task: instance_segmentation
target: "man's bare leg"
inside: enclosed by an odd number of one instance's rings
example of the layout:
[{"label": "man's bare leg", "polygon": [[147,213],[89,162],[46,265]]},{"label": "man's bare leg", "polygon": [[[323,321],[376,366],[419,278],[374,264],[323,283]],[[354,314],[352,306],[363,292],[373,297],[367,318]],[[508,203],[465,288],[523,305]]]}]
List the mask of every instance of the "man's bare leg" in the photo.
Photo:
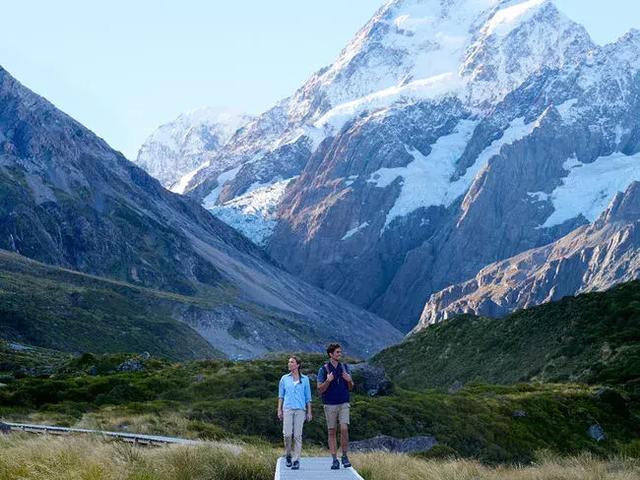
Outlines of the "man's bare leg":
[{"label": "man's bare leg", "polygon": [[341,446],[342,454],[345,455],[348,453],[349,447],[349,439],[348,424],[341,424],[340,427],[340,434]]},{"label": "man's bare leg", "polygon": [[331,455],[335,458],[337,454],[337,449],[336,430],[335,428],[332,428],[328,429],[328,438],[329,448]]}]

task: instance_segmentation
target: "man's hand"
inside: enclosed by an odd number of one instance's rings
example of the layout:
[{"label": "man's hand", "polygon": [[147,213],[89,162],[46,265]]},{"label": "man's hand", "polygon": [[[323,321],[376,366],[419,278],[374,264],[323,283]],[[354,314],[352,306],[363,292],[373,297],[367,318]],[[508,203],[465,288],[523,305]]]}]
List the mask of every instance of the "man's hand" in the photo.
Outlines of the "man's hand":
[{"label": "man's hand", "polygon": [[321,383],[318,383],[318,390],[322,395],[329,388],[330,384],[335,378],[334,374],[331,371],[326,377],[325,381]]},{"label": "man's hand", "polygon": [[279,409],[278,408],[277,415],[279,420],[282,421],[283,419],[283,410]]},{"label": "man's hand", "polygon": [[342,377],[346,382],[351,383],[352,381],[352,377],[345,371],[342,372]]}]

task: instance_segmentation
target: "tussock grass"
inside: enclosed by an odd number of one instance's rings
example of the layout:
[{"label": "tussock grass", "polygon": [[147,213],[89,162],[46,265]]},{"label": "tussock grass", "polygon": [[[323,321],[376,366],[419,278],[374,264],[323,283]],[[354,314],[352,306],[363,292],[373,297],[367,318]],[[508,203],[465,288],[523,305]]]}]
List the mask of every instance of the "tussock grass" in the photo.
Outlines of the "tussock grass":
[{"label": "tussock grass", "polygon": [[[271,480],[280,451],[269,446],[258,447],[246,444],[236,449],[216,443],[194,447],[174,446],[151,448],[141,448],[122,443],[103,440],[97,437],[53,437],[16,434],[0,438],[0,480],[224,480]],[[533,464],[519,467],[510,466],[488,467],[476,461],[459,459],[429,460],[398,454],[380,453],[352,454],[353,464],[366,480],[637,480],[640,476],[640,460],[621,457],[606,460],[586,454],[568,457],[561,457],[548,453],[541,453]],[[307,455],[325,455],[326,451],[313,448],[304,450]]]},{"label": "tussock grass", "polygon": [[352,456],[354,465],[366,480],[571,480],[637,480],[640,476],[640,460],[617,458],[606,460],[587,454],[562,458],[549,454],[542,454],[538,460],[531,465],[490,467],[473,460],[456,459],[442,460],[426,460],[399,454],[370,453]]},{"label": "tussock grass", "polygon": [[222,480],[253,480],[272,479],[277,455],[275,450],[245,446],[241,449],[234,449],[222,444],[213,444],[193,447],[171,446],[152,448],[142,448],[119,442],[103,440],[97,437],[64,437],[13,435],[0,439],[0,480],[28,479],[33,480]]},{"label": "tussock grass", "polygon": [[85,428],[110,431],[128,431],[143,434],[174,436],[178,436],[184,438],[198,438],[189,427],[190,423],[189,420],[175,413],[166,413],[161,416],[156,414],[122,415],[117,412],[107,411],[99,415],[94,415],[90,414],[86,415],[78,422],[74,426],[78,428]]}]

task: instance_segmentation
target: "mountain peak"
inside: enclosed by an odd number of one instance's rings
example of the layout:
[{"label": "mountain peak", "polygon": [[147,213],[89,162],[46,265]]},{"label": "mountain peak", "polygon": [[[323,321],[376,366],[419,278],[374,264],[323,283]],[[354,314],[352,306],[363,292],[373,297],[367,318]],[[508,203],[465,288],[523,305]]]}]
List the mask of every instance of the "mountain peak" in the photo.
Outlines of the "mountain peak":
[{"label": "mountain peak", "polygon": [[228,141],[237,130],[252,119],[248,114],[228,108],[207,107],[191,111],[180,115],[173,121],[161,126],[149,136],[138,152],[136,163],[161,182],[166,188],[174,184],[176,180],[193,171],[204,163],[209,155],[213,154]]},{"label": "mountain peak", "polygon": [[[498,2],[494,0],[396,0],[385,4],[342,51],[336,61],[330,67],[319,71],[293,98],[294,116],[303,118],[316,115],[328,106],[333,107],[362,98],[370,94],[418,80],[437,77],[444,74],[457,71],[465,50],[472,40],[472,27],[477,21],[479,16],[488,16],[489,12]],[[311,98],[322,97],[322,102],[311,102]]]},{"label": "mountain peak", "polygon": [[613,43],[606,46],[604,50],[608,52],[614,52],[618,60],[624,60],[628,63],[632,63],[636,65],[640,65],[639,56],[640,58],[640,30],[634,28],[630,30]]},{"label": "mountain peak", "polygon": [[315,75],[292,98],[290,113],[293,119],[307,121],[312,118],[318,127],[340,129],[345,118],[351,118],[359,112],[388,106],[399,100],[419,100],[451,95],[459,96],[472,106],[494,105],[532,74],[544,68],[557,68],[569,63],[578,63],[594,45],[585,29],[562,14],[550,0],[396,0],[385,5],[342,52],[334,64]]}]

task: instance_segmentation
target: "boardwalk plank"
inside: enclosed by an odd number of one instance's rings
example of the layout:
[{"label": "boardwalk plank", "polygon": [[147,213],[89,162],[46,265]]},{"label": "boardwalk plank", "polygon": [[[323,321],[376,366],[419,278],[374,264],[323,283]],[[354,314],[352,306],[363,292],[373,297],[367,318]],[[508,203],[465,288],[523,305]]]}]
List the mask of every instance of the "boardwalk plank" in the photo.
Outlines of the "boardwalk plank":
[{"label": "boardwalk plank", "polygon": [[331,470],[331,457],[302,457],[300,461],[300,470],[292,470],[286,467],[284,457],[281,457],[278,461],[275,474],[275,480],[363,480],[354,468],[340,468],[340,470]]}]

